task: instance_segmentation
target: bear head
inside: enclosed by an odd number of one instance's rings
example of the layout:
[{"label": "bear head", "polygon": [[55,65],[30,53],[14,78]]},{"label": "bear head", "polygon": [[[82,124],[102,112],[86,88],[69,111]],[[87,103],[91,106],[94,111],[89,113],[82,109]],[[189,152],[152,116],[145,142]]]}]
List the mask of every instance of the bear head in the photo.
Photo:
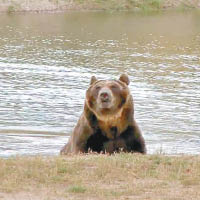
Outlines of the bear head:
[{"label": "bear head", "polygon": [[[132,100],[128,86],[129,84],[129,79],[127,75],[123,74],[122,74],[119,79],[120,80],[99,80],[94,76],[93,75],[90,82],[90,86],[86,92],[86,103],[89,109],[96,117],[99,121],[100,124],[102,124],[102,129],[104,129],[104,131],[107,137],[112,138],[114,137],[112,133],[111,134],[112,130],[118,129],[117,134],[116,132],[115,136],[119,136],[120,132],[122,132],[124,128],[126,128],[125,116],[126,114],[125,113],[123,118],[122,113],[125,107],[130,110],[131,107],[133,107]],[[124,122],[122,124],[122,118]]]}]

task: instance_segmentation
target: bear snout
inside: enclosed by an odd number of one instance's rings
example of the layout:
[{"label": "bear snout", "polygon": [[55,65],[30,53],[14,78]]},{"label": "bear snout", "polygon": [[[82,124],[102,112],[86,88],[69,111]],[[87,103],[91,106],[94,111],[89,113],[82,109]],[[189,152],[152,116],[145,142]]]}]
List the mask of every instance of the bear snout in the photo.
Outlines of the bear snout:
[{"label": "bear snout", "polygon": [[102,88],[102,89],[99,93],[99,97],[102,103],[103,102],[110,102],[112,97],[112,95],[110,90],[106,88]]},{"label": "bear snout", "polygon": [[108,102],[109,100],[109,94],[106,92],[102,92],[100,95],[101,101],[104,102]]}]

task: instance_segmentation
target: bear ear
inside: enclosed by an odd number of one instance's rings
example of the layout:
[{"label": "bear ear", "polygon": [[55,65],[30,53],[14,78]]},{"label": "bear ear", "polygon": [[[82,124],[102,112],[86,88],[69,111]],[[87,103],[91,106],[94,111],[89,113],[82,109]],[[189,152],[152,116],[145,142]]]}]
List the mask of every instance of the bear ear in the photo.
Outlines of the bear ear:
[{"label": "bear ear", "polygon": [[97,79],[95,76],[92,76],[90,81],[90,85],[91,85],[98,80]]},{"label": "bear ear", "polygon": [[119,79],[121,81],[125,83],[127,84],[125,85],[129,85],[129,83],[130,83],[128,75],[124,74],[122,74]]}]

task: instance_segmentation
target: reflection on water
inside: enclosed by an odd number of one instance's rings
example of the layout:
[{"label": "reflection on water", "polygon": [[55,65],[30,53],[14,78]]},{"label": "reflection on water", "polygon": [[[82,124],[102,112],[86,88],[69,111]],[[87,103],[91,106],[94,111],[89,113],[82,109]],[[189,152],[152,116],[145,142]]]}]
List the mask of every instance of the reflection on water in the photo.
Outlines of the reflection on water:
[{"label": "reflection on water", "polygon": [[118,78],[121,73],[125,72],[129,74],[131,81],[130,88],[134,98],[136,119],[140,126],[146,141],[149,153],[163,152],[172,154],[177,153],[200,154],[200,44],[200,13],[195,12],[183,13],[169,13],[144,15],[123,12],[113,13],[95,12],[85,13],[50,14],[0,15],[0,156],[5,157],[18,154],[58,154],[59,150],[67,140],[82,111],[84,101],[85,91],[88,86],[90,77],[95,74],[99,78]]}]

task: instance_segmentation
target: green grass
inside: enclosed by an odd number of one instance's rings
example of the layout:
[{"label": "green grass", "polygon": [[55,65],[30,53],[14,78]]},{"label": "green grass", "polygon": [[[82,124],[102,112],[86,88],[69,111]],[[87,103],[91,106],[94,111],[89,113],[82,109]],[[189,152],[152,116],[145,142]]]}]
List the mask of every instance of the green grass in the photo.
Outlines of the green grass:
[{"label": "green grass", "polygon": [[128,3],[129,1],[130,6],[131,4],[130,8],[134,8],[134,7],[139,9],[142,10],[146,11],[151,10],[157,10],[161,9],[163,4],[164,0],[140,0],[142,1],[134,0],[127,0]]},{"label": "green grass", "polygon": [[7,13],[10,14],[14,12],[15,12],[15,7],[11,5],[10,5],[7,10]]},{"label": "green grass", "polygon": [[44,0],[40,1],[40,0],[29,1],[25,0],[14,0],[10,1],[6,0],[0,0],[0,11],[7,11],[7,13],[17,12],[22,11],[37,11],[35,12],[42,11],[50,11],[54,12],[54,11],[77,10],[105,10],[109,11],[118,10],[141,11],[158,11],[166,9],[173,9],[182,10],[194,8],[200,8],[199,2],[195,0],[187,1],[189,0],[50,0],[52,1]]},{"label": "green grass", "polygon": [[86,190],[87,189],[82,186],[78,185],[73,185],[75,186],[70,186],[68,190],[69,192],[76,193],[84,193]]}]

